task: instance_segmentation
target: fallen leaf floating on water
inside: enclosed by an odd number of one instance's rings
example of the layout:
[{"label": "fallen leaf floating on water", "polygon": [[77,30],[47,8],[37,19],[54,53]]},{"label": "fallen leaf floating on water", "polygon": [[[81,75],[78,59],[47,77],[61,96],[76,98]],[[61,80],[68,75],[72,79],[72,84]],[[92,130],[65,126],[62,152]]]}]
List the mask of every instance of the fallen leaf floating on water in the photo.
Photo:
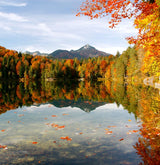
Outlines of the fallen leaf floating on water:
[{"label": "fallen leaf floating on water", "polygon": [[24,116],[24,114],[19,114],[21,115],[17,115],[20,117]]},{"label": "fallen leaf floating on water", "polygon": [[45,123],[45,125],[50,126],[53,128],[56,128],[57,130],[62,129],[66,128],[65,127],[65,125],[60,126],[60,125],[53,123]]},{"label": "fallen leaf floating on water", "polygon": [[115,128],[117,126],[108,126],[108,128]]},{"label": "fallen leaf floating on water", "polygon": [[133,120],[129,119],[128,121],[131,122]]},{"label": "fallen leaf floating on water", "polygon": [[46,120],[49,118],[44,118]]},{"label": "fallen leaf floating on water", "polygon": [[57,125],[59,124],[51,123],[50,126],[55,127],[59,126]]},{"label": "fallen leaf floating on water", "polygon": [[52,117],[57,117],[57,115],[52,115]]},{"label": "fallen leaf floating on water", "polygon": [[126,133],[129,134],[130,134],[138,132],[138,130],[130,130],[130,131]]},{"label": "fallen leaf floating on water", "polygon": [[132,132],[136,133],[137,132],[139,131],[137,130],[132,130]]},{"label": "fallen leaf floating on water", "polygon": [[82,135],[84,133],[82,132],[77,132],[74,134],[78,135]]},{"label": "fallen leaf floating on water", "polygon": [[65,125],[61,126],[58,126],[57,129],[61,129],[65,128]]},{"label": "fallen leaf floating on water", "polygon": [[63,114],[63,116],[68,115],[70,114]]},{"label": "fallen leaf floating on water", "polygon": [[37,144],[39,142],[32,142],[32,144]]},{"label": "fallen leaf floating on water", "polygon": [[62,137],[59,139],[70,141],[72,141],[72,138],[69,138],[69,136],[65,136],[67,137]]},{"label": "fallen leaf floating on water", "polygon": [[122,138],[120,139],[119,140],[119,141],[123,141],[125,139]]},{"label": "fallen leaf floating on water", "polygon": [[56,141],[53,141],[53,143],[56,143]]},{"label": "fallen leaf floating on water", "polygon": [[1,132],[5,132],[5,128],[4,130],[1,130]]},{"label": "fallen leaf floating on water", "polygon": [[52,128],[56,128],[57,130],[62,129],[66,128],[65,127],[65,125],[60,126],[60,125],[53,123],[50,124],[48,123],[45,124],[48,125],[49,127],[49,124]]},{"label": "fallen leaf floating on water", "polygon": [[127,132],[127,134],[133,134],[131,132]]},{"label": "fallen leaf floating on water", "polygon": [[112,134],[112,131],[106,131],[105,135],[106,134]]},{"label": "fallen leaf floating on water", "polygon": [[0,145],[0,150],[1,148],[4,149],[8,149],[6,145]]}]

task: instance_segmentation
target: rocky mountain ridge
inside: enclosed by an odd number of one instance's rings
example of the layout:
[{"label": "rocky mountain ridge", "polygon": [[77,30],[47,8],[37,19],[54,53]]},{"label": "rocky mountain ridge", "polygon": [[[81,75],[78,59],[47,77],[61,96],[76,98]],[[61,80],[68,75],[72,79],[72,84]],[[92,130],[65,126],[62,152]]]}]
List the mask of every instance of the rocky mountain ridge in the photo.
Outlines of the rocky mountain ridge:
[{"label": "rocky mountain ridge", "polygon": [[59,49],[49,54],[45,53],[40,53],[39,51],[31,52],[27,51],[24,53],[35,55],[39,55],[43,56],[43,55],[48,57],[50,58],[67,59],[71,59],[76,58],[80,59],[85,58],[89,58],[101,56],[108,56],[112,54],[106,53],[102,51],[97,50],[95,47],[91,46],[88,44],[86,45],[85,45],[79,49],[77,50],[69,50],[71,51]]}]

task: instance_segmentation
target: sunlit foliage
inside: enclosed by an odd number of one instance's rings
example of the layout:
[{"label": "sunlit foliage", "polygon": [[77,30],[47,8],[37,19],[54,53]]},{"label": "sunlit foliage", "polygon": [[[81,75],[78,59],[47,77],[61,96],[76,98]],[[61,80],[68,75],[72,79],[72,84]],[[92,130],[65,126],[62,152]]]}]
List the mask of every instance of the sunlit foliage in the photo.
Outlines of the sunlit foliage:
[{"label": "sunlit foliage", "polygon": [[144,62],[142,68],[142,72],[146,75],[148,76],[153,75],[159,76],[160,74],[160,39],[159,41],[160,35],[160,1],[158,0],[132,0],[134,1],[126,0],[85,0],[82,4],[78,12],[77,16],[82,15],[84,15],[90,17],[91,19],[96,18],[107,16],[109,16],[110,20],[109,23],[111,28],[112,28],[119,24],[122,20],[122,19],[127,18],[129,19],[134,18],[134,25],[137,30],[138,28],[138,35],[135,37],[132,36],[127,38],[130,44],[136,44],[137,49],[142,48],[146,51],[143,55],[144,57]]}]

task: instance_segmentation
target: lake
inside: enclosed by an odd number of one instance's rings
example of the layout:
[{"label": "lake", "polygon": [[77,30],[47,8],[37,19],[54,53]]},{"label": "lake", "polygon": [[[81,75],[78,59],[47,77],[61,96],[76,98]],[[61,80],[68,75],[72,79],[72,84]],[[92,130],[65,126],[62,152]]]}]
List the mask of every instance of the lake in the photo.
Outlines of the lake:
[{"label": "lake", "polygon": [[66,165],[84,164],[101,165],[108,165],[112,164],[116,165],[155,164],[160,164],[160,131],[159,113],[160,107],[160,100],[159,91],[152,88],[139,85],[135,87],[124,84],[106,81],[108,82],[75,82],[73,83],[69,82],[64,84],[61,82],[28,82],[27,84],[14,82],[1,82],[0,85],[0,147],[0,164],[43,164]]}]

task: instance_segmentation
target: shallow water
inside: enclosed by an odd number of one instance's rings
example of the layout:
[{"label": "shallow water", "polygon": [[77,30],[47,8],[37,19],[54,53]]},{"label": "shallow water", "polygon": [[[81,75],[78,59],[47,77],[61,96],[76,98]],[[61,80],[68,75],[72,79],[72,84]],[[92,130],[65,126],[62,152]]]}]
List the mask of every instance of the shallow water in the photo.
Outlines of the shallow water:
[{"label": "shallow water", "polygon": [[140,121],[135,119],[135,115],[127,113],[129,111],[124,110],[122,106],[117,107],[117,105],[113,103],[114,104],[105,104],[88,113],[78,108],[66,107],[62,108],[58,108],[50,104],[42,104],[39,106],[32,106],[28,107],[24,106],[15,110],[8,111],[0,116],[0,130],[4,130],[0,132],[1,145],[6,145],[6,148],[0,149],[0,160],[1,164],[53,164],[57,165],[64,164],[111,164],[120,165],[129,164],[134,165],[139,163],[140,159],[133,147],[137,141],[139,136],[140,136],[138,132],[132,132],[132,130],[139,130]]}]

